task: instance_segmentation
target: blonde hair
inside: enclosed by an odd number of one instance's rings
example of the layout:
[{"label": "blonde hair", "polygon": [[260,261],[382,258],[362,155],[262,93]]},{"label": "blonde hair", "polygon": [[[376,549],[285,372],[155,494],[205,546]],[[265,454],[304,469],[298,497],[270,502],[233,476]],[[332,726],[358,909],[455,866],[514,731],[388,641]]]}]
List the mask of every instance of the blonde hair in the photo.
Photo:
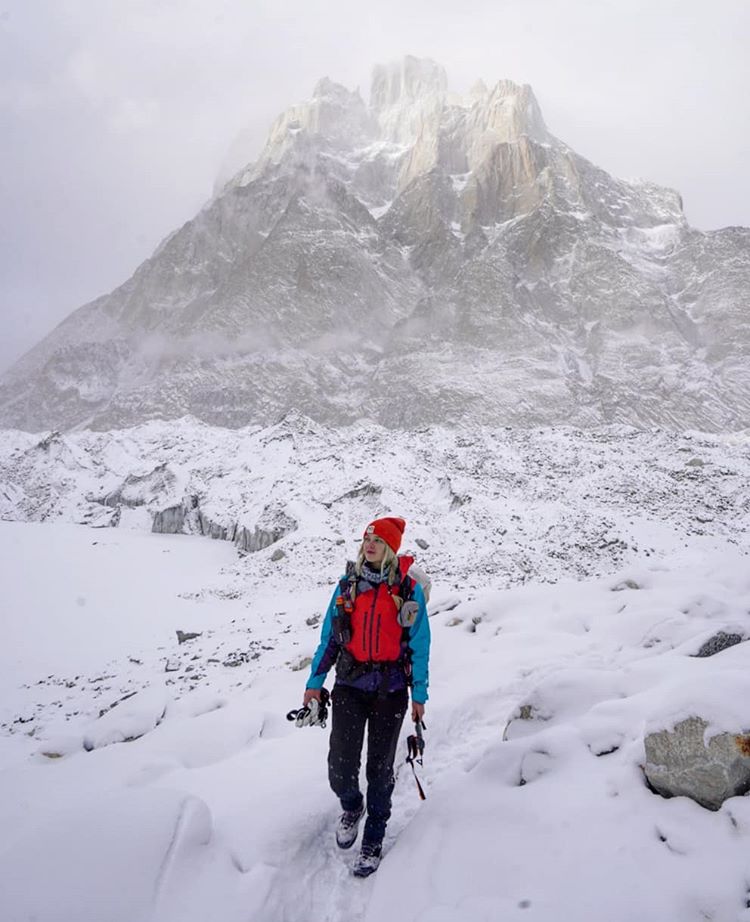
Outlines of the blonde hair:
[{"label": "blonde hair", "polygon": [[[385,551],[380,567],[381,574],[385,574],[388,569],[388,584],[392,585],[396,582],[398,575],[398,556],[387,543],[383,542]],[[355,571],[357,576],[361,576],[362,568],[365,561],[364,546],[364,540],[360,547],[355,564]]]}]

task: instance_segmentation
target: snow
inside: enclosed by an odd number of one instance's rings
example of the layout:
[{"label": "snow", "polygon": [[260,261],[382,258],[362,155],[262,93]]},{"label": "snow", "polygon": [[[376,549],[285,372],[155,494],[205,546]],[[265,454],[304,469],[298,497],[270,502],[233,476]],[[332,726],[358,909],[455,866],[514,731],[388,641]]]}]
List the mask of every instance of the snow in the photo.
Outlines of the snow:
[{"label": "snow", "polygon": [[[304,432],[297,421],[269,432],[220,433],[205,427],[149,425],[127,433],[81,433],[57,443],[46,469],[19,460],[39,439],[8,432],[0,442],[5,473],[23,471],[6,495],[0,531],[0,583],[3,587],[3,639],[0,654],[0,919],[46,922],[122,921],[363,922],[390,917],[410,922],[576,919],[580,922],[748,921],[747,851],[750,844],[750,797],[732,797],[714,814],[683,797],[665,800],[647,789],[642,772],[644,732],[670,726],[699,709],[711,733],[749,731],[750,643],[740,643],[709,659],[694,655],[718,630],[750,636],[746,474],[748,439],[621,432],[438,433],[431,480],[416,440],[377,443],[382,470],[367,460],[376,429],[340,434],[340,443],[313,427]],[[433,641],[424,766],[417,771],[428,795],[421,803],[400,741],[393,814],[379,871],[361,882],[348,873],[355,853],[339,852],[332,839],[338,808],[325,780],[328,730],[295,728],[284,715],[299,702],[330,587],[375,503],[399,512],[407,505],[393,480],[422,495],[408,512],[407,541],[423,535],[430,545],[419,557],[434,582],[430,608]],[[229,506],[233,516],[259,507],[251,492],[285,496],[301,527],[275,545],[240,559],[231,543],[192,535],[154,535],[137,523],[96,529],[73,523],[94,477],[116,487],[133,470],[146,471],[180,454],[179,482],[191,490],[199,471],[207,507]],[[381,492],[337,502],[364,474]],[[516,515],[525,528],[490,541],[495,523],[517,530]],[[632,541],[624,552],[614,542],[630,520]],[[44,508],[47,522],[8,521]],[[492,494],[494,470],[502,471],[502,491]],[[594,554],[588,546],[594,533],[605,546]],[[218,447],[226,466],[207,463]],[[200,635],[179,644],[177,629]],[[37,496],[44,470],[51,490]],[[470,490],[472,501],[446,510]],[[714,521],[695,525],[710,506]],[[278,546],[288,557],[270,563]]]},{"label": "snow", "polygon": [[392,201],[390,201],[385,204],[377,207],[372,207],[369,209],[370,213],[374,220],[378,220],[384,216],[389,210],[392,204]]},{"label": "snow", "polygon": [[455,174],[451,174],[450,177],[453,189],[455,193],[460,195],[466,187],[472,175],[470,171],[465,173]]}]

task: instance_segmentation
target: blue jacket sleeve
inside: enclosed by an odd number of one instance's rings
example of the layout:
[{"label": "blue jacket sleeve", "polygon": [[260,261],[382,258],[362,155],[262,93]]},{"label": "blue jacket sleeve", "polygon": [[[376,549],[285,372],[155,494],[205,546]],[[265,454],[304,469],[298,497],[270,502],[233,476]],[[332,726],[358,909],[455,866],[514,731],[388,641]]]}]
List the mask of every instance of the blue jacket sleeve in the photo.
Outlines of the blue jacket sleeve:
[{"label": "blue jacket sleeve", "polygon": [[336,600],[338,593],[338,586],[334,591],[322,624],[320,641],[312,661],[310,674],[305,688],[318,689],[322,688],[328,672],[335,662],[337,657],[339,648],[333,636],[332,624],[336,611]]},{"label": "blue jacket sleeve", "polygon": [[416,584],[413,591],[413,599],[418,602],[419,608],[414,625],[410,628],[409,639],[409,646],[411,651],[413,684],[412,691],[412,701],[423,704],[428,700],[429,672],[430,629],[424,595],[420,585]]}]

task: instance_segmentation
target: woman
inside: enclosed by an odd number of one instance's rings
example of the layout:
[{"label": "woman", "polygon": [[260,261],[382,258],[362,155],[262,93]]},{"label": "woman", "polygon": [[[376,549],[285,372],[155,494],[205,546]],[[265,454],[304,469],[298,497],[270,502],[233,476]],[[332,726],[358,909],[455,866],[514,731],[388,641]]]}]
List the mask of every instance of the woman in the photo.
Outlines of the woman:
[{"label": "woman", "polygon": [[408,707],[411,688],[411,718],[421,722],[427,699],[430,634],[423,588],[407,574],[414,559],[397,556],[406,523],[400,517],[379,518],[367,525],[357,560],[347,565],[347,572],[337,586],[323,622],[320,643],[314,657],[304,696],[304,707],[313,699],[320,700],[320,691],[330,668],[336,664],[336,680],[332,695],[332,726],[328,759],[329,782],[343,809],[336,831],[336,843],[344,850],[354,845],[366,802],[359,787],[359,774],[364,734],[367,727],[367,813],[360,854],[352,872],[358,876],[367,876],[377,870],[394,787],[393,764],[401,726]]}]

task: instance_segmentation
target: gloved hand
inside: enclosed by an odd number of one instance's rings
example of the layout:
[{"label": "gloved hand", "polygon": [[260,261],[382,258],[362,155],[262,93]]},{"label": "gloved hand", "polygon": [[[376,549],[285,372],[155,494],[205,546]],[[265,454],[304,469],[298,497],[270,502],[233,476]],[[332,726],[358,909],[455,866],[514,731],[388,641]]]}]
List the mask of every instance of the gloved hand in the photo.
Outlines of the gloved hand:
[{"label": "gloved hand", "polygon": [[306,688],[304,693],[303,700],[303,707],[307,707],[309,703],[312,699],[317,699],[320,703],[322,691],[322,689]]},{"label": "gloved hand", "polygon": [[419,609],[418,601],[413,600],[403,602],[398,617],[398,622],[401,627],[411,627],[415,623]]},{"label": "gloved hand", "polygon": [[307,705],[300,710],[295,721],[297,727],[313,726],[320,724],[319,706],[319,702],[317,698],[312,698]]},{"label": "gloved hand", "polygon": [[326,688],[320,689],[306,689],[302,708],[292,710],[287,713],[287,720],[294,721],[297,727],[313,726],[326,727],[330,698],[330,694]]}]

